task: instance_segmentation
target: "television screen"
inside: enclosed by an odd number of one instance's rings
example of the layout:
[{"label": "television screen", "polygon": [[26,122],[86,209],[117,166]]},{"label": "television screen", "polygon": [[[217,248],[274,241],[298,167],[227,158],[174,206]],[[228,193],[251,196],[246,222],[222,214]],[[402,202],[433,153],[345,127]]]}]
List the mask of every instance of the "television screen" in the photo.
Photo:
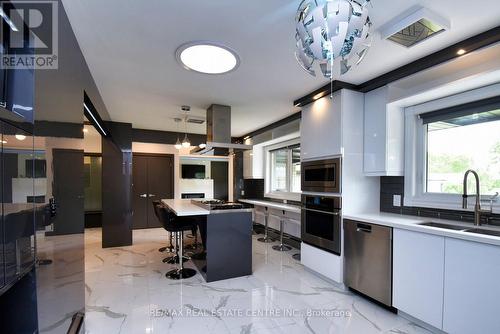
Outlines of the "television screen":
[{"label": "television screen", "polygon": [[185,179],[205,179],[205,165],[197,165],[183,164],[182,167],[182,178]]}]

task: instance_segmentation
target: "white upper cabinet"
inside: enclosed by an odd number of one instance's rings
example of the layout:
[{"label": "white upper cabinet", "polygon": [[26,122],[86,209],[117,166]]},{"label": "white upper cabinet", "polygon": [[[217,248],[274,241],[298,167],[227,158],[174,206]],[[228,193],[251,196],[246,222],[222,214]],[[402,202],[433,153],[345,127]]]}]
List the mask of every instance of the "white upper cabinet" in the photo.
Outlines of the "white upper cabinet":
[{"label": "white upper cabinet", "polygon": [[402,176],[404,169],[404,114],[401,109],[388,104],[388,87],[385,86],[366,93],[364,104],[364,171],[365,175],[374,176]]},{"label": "white upper cabinet", "polygon": [[243,151],[243,176],[245,179],[249,179],[253,178],[254,175],[253,170],[253,150]]},{"label": "white upper cabinet", "polygon": [[253,150],[248,150],[243,152],[243,176],[245,179],[260,178],[264,178],[264,151],[263,147],[259,145],[255,145]]},{"label": "white upper cabinet", "polygon": [[342,139],[342,132],[341,91],[337,91],[333,96],[333,100],[328,96],[322,98],[306,106],[302,109],[301,130],[301,157],[303,160],[337,155],[341,155]]}]

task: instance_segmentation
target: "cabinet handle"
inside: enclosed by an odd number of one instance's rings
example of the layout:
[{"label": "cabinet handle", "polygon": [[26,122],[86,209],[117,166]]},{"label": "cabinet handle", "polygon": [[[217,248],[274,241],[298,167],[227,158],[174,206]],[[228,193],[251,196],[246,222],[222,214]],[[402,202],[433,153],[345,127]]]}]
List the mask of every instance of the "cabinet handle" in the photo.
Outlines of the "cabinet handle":
[{"label": "cabinet handle", "polygon": [[371,227],[370,225],[362,224],[357,224],[357,228],[356,231],[359,232],[371,233]]},{"label": "cabinet handle", "polygon": [[149,197],[155,197],[157,195],[153,194],[149,194]]},{"label": "cabinet handle", "polygon": [[142,194],[138,196],[142,198],[147,198],[148,195],[146,194]]},{"label": "cabinet handle", "polygon": [[336,212],[330,212],[324,211],[313,209],[311,209],[303,207],[302,209],[306,211],[314,212],[318,213],[331,215],[335,216],[339,216],[340,214],[341,213],[334,211]]}]

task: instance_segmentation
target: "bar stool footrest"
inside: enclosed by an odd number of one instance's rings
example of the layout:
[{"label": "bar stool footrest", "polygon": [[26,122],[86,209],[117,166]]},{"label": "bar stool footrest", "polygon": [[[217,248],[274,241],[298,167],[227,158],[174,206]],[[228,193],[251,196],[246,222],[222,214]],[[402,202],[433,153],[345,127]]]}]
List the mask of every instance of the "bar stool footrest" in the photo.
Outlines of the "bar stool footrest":
[{"label": "bar stool footrest", "polygon": [[180,269],[175,269],[170,271],[165,274],[166,278],[174,280],[186,279],[192,277],[196,275],[196,271],[194,269],[188,268],[184,268]]}]

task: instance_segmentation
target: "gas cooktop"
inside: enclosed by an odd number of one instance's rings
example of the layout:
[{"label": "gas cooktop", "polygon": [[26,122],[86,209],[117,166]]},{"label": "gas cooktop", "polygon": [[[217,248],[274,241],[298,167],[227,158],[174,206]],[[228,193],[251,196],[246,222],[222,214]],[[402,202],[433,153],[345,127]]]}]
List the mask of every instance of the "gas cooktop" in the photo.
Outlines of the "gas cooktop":
[{"label": "gas cooktop", "polygon": [[198,200],[192,199],[191,201],[192,203],[209,210],[227,210],[244,209],[249,207],[251,207],[247,205],[242,203],[232,202],[228,202],[221,200],[214,199],[208,200]]}]

